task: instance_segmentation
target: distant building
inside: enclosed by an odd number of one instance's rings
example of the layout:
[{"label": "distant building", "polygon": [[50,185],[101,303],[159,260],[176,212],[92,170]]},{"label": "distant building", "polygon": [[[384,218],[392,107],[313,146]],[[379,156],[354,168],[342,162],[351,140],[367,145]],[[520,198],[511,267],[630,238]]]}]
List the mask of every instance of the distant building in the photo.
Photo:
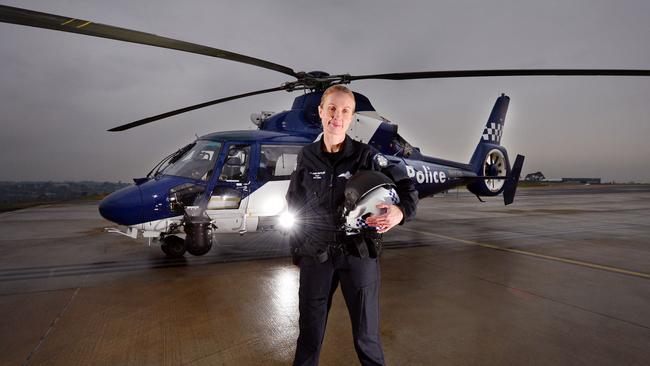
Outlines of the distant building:
[{"label": "distant building", "polygon": [[524,180],[527,181],[541,181],[545,180],[545,177],[541,171],[538,171],[538,172],[527,174]]},{"label": "distant building", "polygon": [[562,178],[562,183],[567,183],[586,184],[601,184],[601,178]]}]

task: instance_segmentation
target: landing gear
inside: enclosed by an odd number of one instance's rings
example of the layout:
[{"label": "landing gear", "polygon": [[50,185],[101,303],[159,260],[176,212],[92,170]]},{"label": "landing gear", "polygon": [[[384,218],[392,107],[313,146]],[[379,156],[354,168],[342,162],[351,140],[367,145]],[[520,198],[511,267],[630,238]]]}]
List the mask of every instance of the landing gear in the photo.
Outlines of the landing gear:
[{"label": "landing gear", "polygon": [[186,214],[185,219],[184,230],[186,234],[186,238],[185,245],[189,253],[196,256],[201,256],[209,252],[212,247],[212,225],[211,220],[207,215],[190,217]]},{"label": "landing gear", "polygon": [[185,240],[177,236],[173,235],[170,235],[165,237],[162,241],[161,248],[166,255],[171,258],[178,258],[183,257],[186,251]]},{"label": "landing gear", "polygon": [[210,241],[208,245],[200,246],[189,246],[187,247],[187,251],[191,254],[195,256],[200,256],[204,255],[209,252],[212,247],[212,242]]}]

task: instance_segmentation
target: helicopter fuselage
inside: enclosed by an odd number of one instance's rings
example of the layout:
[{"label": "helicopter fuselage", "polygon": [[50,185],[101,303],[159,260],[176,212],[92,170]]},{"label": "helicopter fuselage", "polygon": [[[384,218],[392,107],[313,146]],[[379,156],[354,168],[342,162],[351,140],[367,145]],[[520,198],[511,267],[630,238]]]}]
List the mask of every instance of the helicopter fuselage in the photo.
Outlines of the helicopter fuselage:
[{"label": "helicopter fuselage", "polygon": [[[126,231],[110,230],[136,238],[140,236],[163,240],[171,235],[183,239],[194,224],[201,227],[202,236],[210,236],[214,233],[244,233],[276,229],[287,210],[285,198],[292,172],[296,169],[298,155],[302,147],[319,139],[322,129],[316,111],[322,93],[312,92],[296,98],[291,110],[275,113],[264,112],[251,118],[259,130],[217,132],[203,136],[164,159],[147,178],[134,179],[135,184],[107,196],[101,203],[99,209],[104,218],[126,227]],[[503,191],[506,176],[510,174],[510,164],[506,150],[500,144],[501,131],[509,99],[505,94],[498,98],[471,160],[467,164],[426,156],[399,135],[397,126],[378,114],[365,96],[355,93],[357,109],[348,133],[354,139],[371,145],[412,179],[421,198],[429,196],[460,186],[465,186],[478,196],[495,196]],[[206,250],[194,250],[203,254],[212,246],[210,242]],[[196,224],[197,216],[202,223]]]}]

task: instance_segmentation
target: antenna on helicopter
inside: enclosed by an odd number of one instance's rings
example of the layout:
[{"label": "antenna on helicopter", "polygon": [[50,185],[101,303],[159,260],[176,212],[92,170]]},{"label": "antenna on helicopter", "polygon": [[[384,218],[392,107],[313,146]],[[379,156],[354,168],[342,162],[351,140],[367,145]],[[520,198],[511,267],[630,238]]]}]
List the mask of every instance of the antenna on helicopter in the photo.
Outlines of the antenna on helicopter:
[{"label": "antenna on helicopter", "polygon": [[253,123],[254,124],[259,127],[263,124],[264,121],[274,114],[275,114],[275,112],[267,111],[262,111],[259,113],[251,113],[250,118]]}]

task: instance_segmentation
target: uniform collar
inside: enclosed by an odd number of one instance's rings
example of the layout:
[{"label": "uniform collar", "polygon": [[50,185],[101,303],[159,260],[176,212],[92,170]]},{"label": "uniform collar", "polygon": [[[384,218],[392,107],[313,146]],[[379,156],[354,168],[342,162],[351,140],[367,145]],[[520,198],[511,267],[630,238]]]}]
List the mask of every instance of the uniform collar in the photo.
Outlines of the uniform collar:
[{"label": "uniform collar", "polygon": [[[354,149],[355,151],[353,140],[347,133],[343,143],[343,151],[342,156],[346,157],[354,154]],[[323,143],[323,136],[321,136],[320,140],[313,146],[315,150],[314,152],[321,157],[325,157],[327,153],[324,149]]]}]

